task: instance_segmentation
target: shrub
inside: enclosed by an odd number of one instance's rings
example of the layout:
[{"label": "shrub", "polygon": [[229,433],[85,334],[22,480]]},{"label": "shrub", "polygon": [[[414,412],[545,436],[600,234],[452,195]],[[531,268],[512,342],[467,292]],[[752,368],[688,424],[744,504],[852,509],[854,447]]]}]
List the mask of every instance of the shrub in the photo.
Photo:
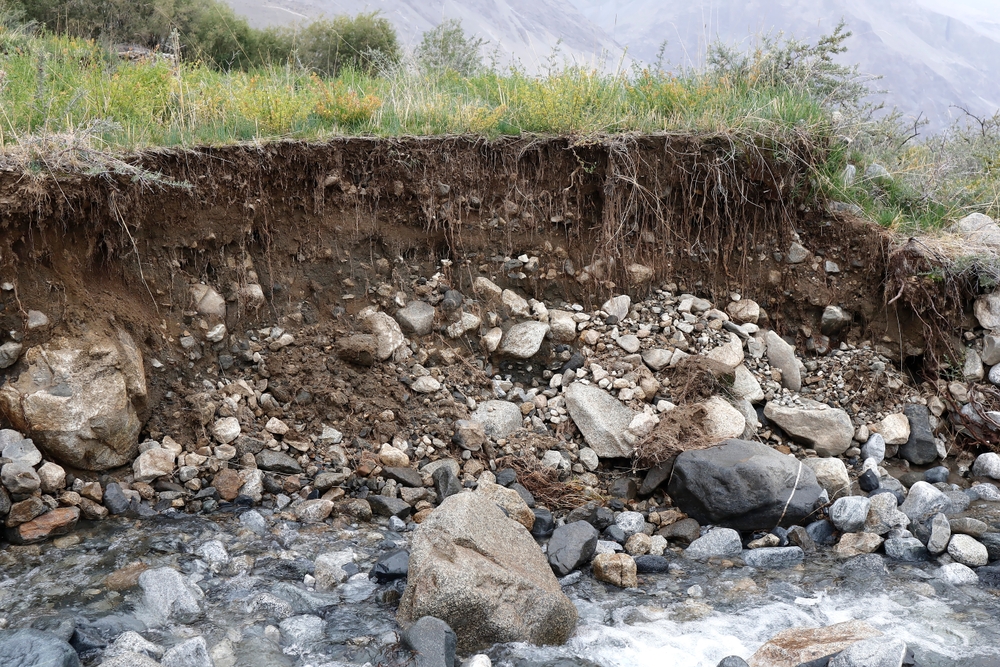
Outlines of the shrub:
[{"label": "shrub", "polygon": [[291,41],[301,64],[324,76],[335,76],[345,67],[368,73],[376,71],[385,64],[394,63],[399,60],[400,52],[397,35],[390,22],[376,12],[359,14],[353,17],[347,16],[316,20],[297,30],[284,32]]},{"label": "shrub", "polygon": [[361,93],[341,80],[327,83],[316,77],[317,99],[314,112],[322,120],[335,123],[340,126],[351,128],[356,128],[371,121],[382,103],[380,98],[372,94]]},{"label": "shrub", "polygon": [[486,42],[482,38],[466,36],[459,20],[449,19],[423,34],[421,42],[415,50],[415,58],[424,71],[432,73],[453,72],[466,77],[476,74],[483,70],[482,48]]}]

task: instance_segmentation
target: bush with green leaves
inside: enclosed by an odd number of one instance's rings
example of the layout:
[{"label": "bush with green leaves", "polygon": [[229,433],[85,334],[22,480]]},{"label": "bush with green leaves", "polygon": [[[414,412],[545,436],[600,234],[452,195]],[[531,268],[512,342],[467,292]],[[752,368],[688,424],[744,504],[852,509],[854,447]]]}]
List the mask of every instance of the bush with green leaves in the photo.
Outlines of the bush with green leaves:
[{"label": "bush with green leaves", "polygon": [[282,35],[290,44],[301,65],[324,76],[335,76],[346,68],[369,73],[397,62],[401,56],[397,35],[391,23],[377,12],[349,16],[343,15],[328,19],[319,19],[299,27],[282,31]]},{"label": "bush with green leaves", "polygon": [[467,77],[480,73],[484,68],[482,49],[487,42],[481,38],[467,35],[458,20],[449,19],[423,34],[422,39],[414,54],[416,60],[422,70],[431,73],[444,73],[451,72]]}]

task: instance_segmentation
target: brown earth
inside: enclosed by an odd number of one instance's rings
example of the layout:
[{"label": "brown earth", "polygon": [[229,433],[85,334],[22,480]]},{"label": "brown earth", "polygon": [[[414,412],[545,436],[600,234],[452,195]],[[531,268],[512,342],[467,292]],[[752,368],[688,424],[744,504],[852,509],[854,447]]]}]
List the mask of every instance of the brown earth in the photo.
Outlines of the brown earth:
[{"label": "brown earth", "polygon": [[[473,279],[481,274],[538,299],[563,299],[592,308],[614,292],[641,293],[664,282],[711,299],[737,292],[762,304],[774,328],[798,338],[804,349],[826,305],[839,305],[856,316],[844,338],[873,341],[901,359],[924,353],[926,326],[902,298],[886,309],[891,240],[881,229],[855,218],[830,216],[810,197],[799,161],[756,150],[733,158],[730,143],[720,138],[664,135],[575,142],[569,139],[344,139],[322,144],[282,143],[146,153],[132,159],[156,178],[132,180],[123,176],[0,173],[0,279],[13,287],[0,293],[0,329],[23,336],[25,347],[47,340],[55,331],[71,334],[121,325],[163,369],[148,368],[151,412],[145,433],[209,443],[189,396],[250,365],[220,342],[193,358],[178,345],[182,335],[208,326],[190,304],[189,286],[200,281],[215,287],[230,303],[225,323],[232,334],[278,325],[295,334],[296,345],[268,355],[256,374],[281,403],[292,406],[282,417],[318,430],[324,422],[347,423],[352,434],[381,443],[416,424],[438,424],[445,439],[453,420],[468,414],[461,397],[446,405],[415,401],[389,365],[364,368],[343,362],[332,352],[335,341],[354,330],[352,314],[375,301],[392,312],[396,292],[439,299],[428,284],[444,284],[471,296]],[[468,395],[480,399],[486,369],[475,363],[471,340],[438,338],[428,352],[455,386],[468,386]],[[777,261],[774,252],[785,252],[796,235],[814,255],[800,265]],[[239,296],[241,287],[262,284],[267,303],[254,310]],[[656,278],[643,284],[628,284],[629,265],[652,266]],[[24,330],[29,308],[47,313],[51,326],[37,331]],[[542,259],[536,271],[526,272],[511,259],[524,254]],[[220,354],[237,357],[228,371],[220,366]],[[840,273],[824,271],[825,260],[837,262]]]}]

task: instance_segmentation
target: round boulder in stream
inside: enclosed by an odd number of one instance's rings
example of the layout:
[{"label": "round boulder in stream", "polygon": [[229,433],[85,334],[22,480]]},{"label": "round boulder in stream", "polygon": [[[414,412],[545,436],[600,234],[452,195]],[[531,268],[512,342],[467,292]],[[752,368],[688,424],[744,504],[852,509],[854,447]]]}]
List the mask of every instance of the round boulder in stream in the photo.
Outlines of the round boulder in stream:
[{"label": "round boulder in stream", "polygon": [[812,469],[790,456],[782,454],[763,444],[740,440],[728,440],[720,445],[701,450],[683,452],[677,458],[668,487],[668,493],[682,511],[700,522],[745,531],[773,529],[776,525],[788,526],[800,523],[813,512],[822,490]]},{"label": "round boulder in stream", "polygon": [[412,539],[407,586],[400,603],[397,619],[405,628],[425,616],[433,616],[446,622],[456,632],[460,652],[470,653],[501,642],[527,641],[536,644],[563,644],[573,632],[577,619],[577,610],[561,588],[539,547],[524,526],[508,518],[494,503],[481,494],[461,493],[449,497],[417,528]]}]

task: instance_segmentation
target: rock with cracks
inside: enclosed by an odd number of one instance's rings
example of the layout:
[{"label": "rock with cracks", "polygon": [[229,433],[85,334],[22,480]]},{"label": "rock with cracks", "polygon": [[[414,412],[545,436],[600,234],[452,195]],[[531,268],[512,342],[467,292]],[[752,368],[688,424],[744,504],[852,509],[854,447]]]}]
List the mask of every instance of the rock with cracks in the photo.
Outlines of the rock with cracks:
[{"label": "rock with cracks", "polygon": [[565,596],[535,541],[523,526],[510,519],[489,499],[478,494],[461,493],[448,497],[415,531],[412,542],[407,586],[400,603],[397,619],[406,628],[423,616],[433,616],[446,622],[457,633],[459,651],[469,653],[501,642],[524,641],[539,645],[564,643],[574,631],[578,614],[571,601]]},{"label": "rock with cracks", "polygon": [[44,345],[30,348],[24,355],[25,371],[0,387],[0,412],[18,430],[31,438],[42,451],[57,461],[78,468],[98,471],[130,464],[136,455],[141,424],[140,414],[145,408],[147,393],[142,358],[131,337],[120,330],[115,336],[92,335],[76,339],[60,338]]},{"label": "rock with cracks", "polygon": [[683,452],[677,458],[667,491],[680,509],[703,524],[710,524],[742,530],[769,530],[778,525],[793,525],[806,519],[813,511],[822,491],[812,470],[792,457],[784,455],[760,443],[738,440],[729,440],[720,445],[701,450]]}]

